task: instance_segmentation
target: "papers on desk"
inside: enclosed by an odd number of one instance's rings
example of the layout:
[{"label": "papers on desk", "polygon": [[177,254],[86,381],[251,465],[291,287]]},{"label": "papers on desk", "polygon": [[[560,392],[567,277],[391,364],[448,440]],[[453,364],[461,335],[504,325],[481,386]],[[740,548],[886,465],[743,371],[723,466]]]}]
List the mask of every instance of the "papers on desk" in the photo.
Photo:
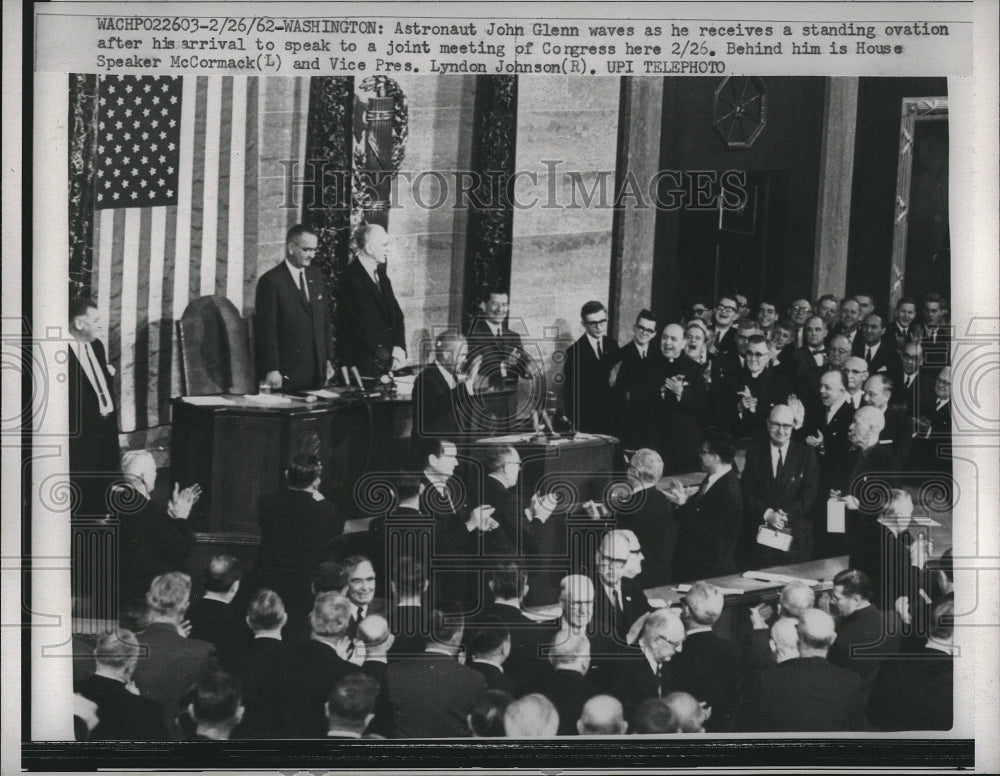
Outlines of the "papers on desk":
[{"label": "papers on desk", "polygon": [[264,406],[274,406],[292,403],[293,399],[289,397],[278,394],[247,394],[242,397],[250,402]]},{"label": "papers on desk", "polygon": [[773,572],[759,571],[745,571],[743,577],[749,579],[753,579],[783,586],[792,582],[801,582],[810,586],[814,586],[818,584],[818,580],[806,579],[791,576]]},{"label": "papers on desk", "polygon": [[335,399],[340,398],[341,394],[339,392],[329,389],[319,389],[313,390],[306,391],[307,394],[322,399]]},{"label": "papers on desk", "polygon": [[186,403],[196,406],[219,406],[228,405],[233,403],[231,399],[225,396],[186,396],[181,399]]},{"label": "papers on desk", "polygon": [[[716,585],[716,586],[723,595],[743,595],[746,591],[741,589],[724,587]],[[689,592],[691,588],[690,584],[682,583],[673,586],[676,591],[683,594]],[[655,608],[662,608],[656,606],[654,603],[654,599],[648,599],[650,603]]]},{"label": "papers on desk", "polygon": [[842,534],[846,532],[845,525],[846,502],[838,498],[830,498],[827,503],[827,533],[838,533]]}]

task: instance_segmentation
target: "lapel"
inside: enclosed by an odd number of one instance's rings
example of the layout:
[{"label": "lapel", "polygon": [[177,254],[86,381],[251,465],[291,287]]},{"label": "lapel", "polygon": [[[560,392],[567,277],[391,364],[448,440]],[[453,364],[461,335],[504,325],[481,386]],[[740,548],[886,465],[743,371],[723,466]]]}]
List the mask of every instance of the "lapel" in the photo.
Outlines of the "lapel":
[{"label": "lapel", "polygon": [[[288,270],[287,266],[282,266],[287,262],[283,261],[278,266],[279,273],[283,278],[282,282],[285,284],[286,288],[302,309],[311,314],[311,304],[305,302],[296,281]],[[311,300],[315,299],[313,284],[310,282],[308,270],[305,273],[307,287]]]},{"label": "lapel", "polygon": [[789,443],[787,454],[785,459],[781,477],[775,484],[775,492],[779,493],[783,491],[793,473],[793,469],[797,464],[797,452],[794,443]]}]

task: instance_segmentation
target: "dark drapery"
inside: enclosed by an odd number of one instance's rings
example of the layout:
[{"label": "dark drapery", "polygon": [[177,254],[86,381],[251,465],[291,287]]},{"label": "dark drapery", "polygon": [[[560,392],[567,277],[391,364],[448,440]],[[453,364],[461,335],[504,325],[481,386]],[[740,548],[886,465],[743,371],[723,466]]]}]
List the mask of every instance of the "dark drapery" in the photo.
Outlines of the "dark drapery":
[{"label": "dark drapery", "polygon": [[93,185],[96,133],[97,87],[97,75],[69,74],[69,146],[68,150],[69,174],[69,270],[70,296],[91,295],[93,260]]}]

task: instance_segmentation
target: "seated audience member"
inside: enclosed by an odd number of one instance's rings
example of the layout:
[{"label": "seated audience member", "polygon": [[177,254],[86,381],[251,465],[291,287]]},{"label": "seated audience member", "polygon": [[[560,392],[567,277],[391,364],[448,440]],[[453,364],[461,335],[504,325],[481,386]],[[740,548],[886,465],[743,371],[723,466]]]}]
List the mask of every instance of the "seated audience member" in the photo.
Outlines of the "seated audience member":
[{"label": "seated audience member", "polygon": [[334,686],[325,705],[327,724],[326,738],[351,739],[372,738],[366,734],[366,729],[374,717],[374,712],[379,691],[379,683],[371,677],[364,674],[351,674],[340,679]]},{"label": "seated audience member", "polygon": [[722,614],[724,603],[723,593],[714,585],[703,580],[694,583],[685,597],[681,616],[686,630],[684,642],[685,649],[673,657],[671,668],[674,689],[688,692],[712,708],[712,716],[707,722],[707,730],[727,733],[742,679],[742,668],[740,651],[734,643],[717,635],[712,628]]},{"label": "seated audience member", "polygon": [[409,655],[418,655],[423,653],[429,626],[430,611],[424,603],[429,584],[424,565],[410,556],[402,556],[390,570],[391,603],[386,614],[390,629],[395,638],[389,653],[390,660]]},{"label": "seated audience member", "polygon": [[332,503],[319,492],[322,468],[317,456],[303,455],[294,457],[284,474],[288,488],[284,493],[262,497],[258,514],[261,531],[261,538],[254,569],[254,589],[265,588],[276,591],[283,601],[290,619],[290,629],[297,639],[308,637],[307,617],[314,601],[310,583],[317,566],[324,560],[331,541],[343,532],[343,520],[338,517]]},{"label": "seated audience member", "polygon": [[887,656],[896,655],[900,653],[900,641],[899,628],[890,621],[893,613],[880,611],[871,601],[873,593],[871,581],[864,572],[854,569],[847,569],[835,575],[832,597],[840,616],[836,622],[837,637],[829,652],[828,658],[831,663],[851,670],[862,679],[862,685],[866,699],[881,665]]},{"label": "seated audience member", "polygon": [[189,688],[201,678],[217,669],[215,650],[211,643],[186,637],[188,625],[184,618],[190,603],[191,582],[189,575],[178,572],[169,572],[154,579],[146,596],[148,625],[137,637],[146,657],[139,662],[133,675],[134,683],[143,695],[163,705],[167,729],[172,737],[177,737],[180,732],[176,719],[181,710],[180,701]]},{"label": "seated audience member", "polygon": [[834,666],[827,661],[827,653],[836,636],[833,617],[818,609],[809,609],[796,622],[799,656],[780,663],[774,668],[756,675],[747,694],[749,701],[740,729],[771,732],[824,732],[866,730],[864,715],[864,697],[860,678],[849,670]]},{"label": "seated audience member", "polygon": [[476,626],[469,629],[466,635],[467,665],[482,674],[486,681],[487,688],[503,690],[513,695],[517,695],[518,683],[505,674],[504,665],[511,651],[511,635],[506,625],[496,617],[486,617],[476,621]]},{"label": "seated audience member", "polygon": [[386,614],[386,603],[384,599],[376,597],[376,576],[373,564],[367,557],[358,555],[346,558],[343,562],[348,578],[348,582],[345,594],[351,604],[352,609],[349,630],[349,634],[352,638],[356,635],[359,622],[370,614]]},{"label": "seated audience member", "polygon": [[674,582],[674,562],[680,525],[675,509],[666,496],[656,487],[663,475],[663,461],[660,455],[652,449],[641,448],[632,455],[626,476],[628,481],[629,491],[627,496],[616,500],[612,503],[616,526],[620,529],[631,529],[637,537],[646,560],[642,573],[637,581],[644,588],[657,587]]},{"label": "seated audience member", "polygon": [[627,644],[627,635],[634,622],[651,608],[642,586],[635,580],[624,577],[623,571],[630,557],[630,549],[626,538],[617,531],[608,531],[602,538],[596,554],[593,579],[595,591],[594,613],[590,635],[600,638],[602,646],[614,651]]},{"label": "seated audience member", "polygon": [[234,676],[241,682],[245,712],[237,737],[255,739],[284,737],[284,717],[282,713],[281,687],[285,645],[282,639],[282,629],[288,619],[281,598],[274,591],[263,589],[255,593],[248,606],[245,622],[254,638],[240,650],[235,661]]},{"label": "seated audience member", "polygon": [[123,609],[135,602],[142,602],[152,579],[166,572],[183,568],[194,543],[194,535],[187,521],[191,510],[200,497],[201,489],[197,484],[181,489],[176,483],[171,499],[165,508],[152,500],[157,473],[155,460],[147,450],[127,451],[122,457],[122,470],[127,484],[118,487],[113,503],[123,507],[116,511],[119,534],[119,599]]},{"label": "seated audience member", "polygon": [[935,606],[931,616],[931,627],[926,645],[915,653],[886,659],[875,680],[869,702],[869,718],[878,729],[886,731],[909,730],[950,730],[953,724],[953,711],[954,603],[952,599],[944,599]]},{"label": "seated audience member", "polygon": [[468,720],[469,729],[473,737],[491,737],[496,738],[505,736],[504,725],[504,715],[508,706],[513,700],[512,696],[504,691],[496,690],[487,690],[476,703],[469,715]]},{"label": "seated audience member", "polygon": [[706,719],[710,718],[710,711],[704,705],[686,692],[673,692],[662,698],[650,698],[642,702],[635,710],[632,725],[632,732],[636,734],[655,735],[705,732],[703,725]]},{"label": "seated audience member", "polygon": [[392,738],[437,738],[468,736],[467,719],[479,698],[486,690],[486,681],[480,673],[460,663],[458,658],[464,634],[462,615],[448,615],[436,609],[431,615],[430,636],[423,655],[390,662],[385,673],[385,691],[392,724]]},{"label": "seated audience member", "polygon": [[472,431],[485,420],[474,402],[474,398],[484,357],[482,353],[471,359],[467,371],[463,368],[467,351],[465,337],[455,330],[442,332],[435,340],[434,360],[419,372],[414,382],[412,396],[413,418],[413,444],[419,448],[420,441],[431,438],[452,437],[464,432]]},{"label": "seated audience member", "polygon": [[327,730],[324,707],[334,686],[342,677],[359,672],[359,668],[347,659],[352,642],[347,634],[351,610],[349,601],[338,593],[327,592],[317,595],[310,617],[312,637],[302,644],[289,645],[285,652],[282,689],[286,731],[291,737],[322,738]]},{"label": "seated audience member", "polygon": [[140,656],[140,646],[132,631],[121,628],[113,632],[105,632],[99,636],[94,654],[96,665],[95,673],[75,686],[76,692],[94,703],[99,721],[89,732],[88,740],[116,740],[157,741],[167,738],[162,706],[149,698],[141,697],[131,680]]},{"label": "seated audience member", "polygon": [[[777,405],[771,411],[767,422],[768,443],[754,445],[749,449],[741,480],[744,496],[744,520],[738,552],[742,549],[743,561],[741,568],[764,568],[801,562],[811,559],[813,546],[812,509],[817,490],[818,466],[812,449],[791,439],[794,422],[793,411],[787,405]],[[757,543],[758,530],[762,525],[792,535],[792,541],[788,550],[784,551]]]},{"label": "seated audience member", "polygon": [[743,515],[743,498],[738,471],[734,465],[736,449],[732,436],[724,432],[710,432],[705,436],[699,451],[702,471],[706,474],[694,495],[690,496],[676,481],[672,482],[666,493],[668,499],[679,505],[679,515],[681,526],[677,547],[677,580],[693,580],[726,575],[736,571],[736,546]]},{"label": "seated audience member", "polygon": [[243,618],[239,616],[232,603],[239,589],[242,576],[242,566],[237,558],[227,555],[213,556],[204,572],[203,583],[206,593],[191,605],[186,615],[191,624],[190,637],[209,642],[215,646],[220,666],[230,672],[239,653],[249,641],[250,635]]},{"label": "seated audience member", "polygon": [[504,732],[507,738],[530,738],[534,737],[551,738],[556,736],[559,726],[559,714],[552,702],[543,695],[533,692],[509,703],[504,712],[503,719]]},{"label": "seated audience member", "polygon": [[673,689],[672,659],[682,650],[685,638],[685,627],[679,615],[670,609],[657,609],[650,613],[637,625],[638,631],[637,648],[611,662],[604,686],[623,702],[627,719],[631,719],[632,711],[645,699],[662,697]]},{"label": "seated audience member", "polygon": [[194,740],[229,740],[233,731],[239,724],[245,713],[239,682],[225,672],[219,671],[210,674],[199,681],[194,689],[193,697],[186,710],[195,726]]},{"label": "seated audience member", "polygon": [[609,695],[599,695],[591,698],[584,705],[576,725],[577,731],[580,735],[595,736],[624,735],[627,731],[628,725],[624,718],[624,713],[620,701]]},{"label": "seated audience member", "polygon": [[584,633],[572,633],[564,632],[554,640],[549,651],[549,661],[553,670],[542,677],[533,690],[549,699],[555,705],[559,716],[558,735],[571,735],[576,733],[576,723],[586,701],[600,693],[600,688],[588,680],[586,675],[590,667],[591,647],[590,642]]}]

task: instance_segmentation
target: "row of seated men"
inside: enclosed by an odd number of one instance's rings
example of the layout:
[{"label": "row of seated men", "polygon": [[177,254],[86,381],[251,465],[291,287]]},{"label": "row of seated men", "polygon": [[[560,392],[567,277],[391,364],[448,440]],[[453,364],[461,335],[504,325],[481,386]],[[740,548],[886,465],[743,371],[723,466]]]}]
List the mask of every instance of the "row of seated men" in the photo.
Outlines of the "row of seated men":
[{"label": "row of seated men", "polygon": [[171,571],[152,580],[141,619],[97,638],[93,667],[79,665],[80,735],[99,740],[323,738],[413,738],[746,731],[799,732],[942,730],[951,728],[954,613],[952,578],[948,557],[931,564],[917,552],[912,557],[920,584],[896,602],[896,611],[881,611],[872,601],[871,583],[863,572],[846,568],[833,578],[832,594],[819,596],[803,581],[783,588],[775,611],[763,604],[750,609],[750,627],[729,635],[716,626],[725,609],[722,590],[707,581],[693,584],[678,608],[655,608],[624,574],[628,540],[615,530],[600,540],[598,585],[588,576],[569,575],[560,580],[560,616],[539,623],[522,611],[528,576],[513,562],[502,562],[487,579],[491,601],[470,617],[430,609],[427,573],[420,562],[406,555],[393,567],[388,600],[378,596],[372,562],[360,556],[319,572],[305,641],[287,639],[288,615],[278,594],[266,588],[255,591],[245,612],[232,605],[242,577],[235,557],[216,556],[205,571],[205,595],[192,604],[189,576]]}]

